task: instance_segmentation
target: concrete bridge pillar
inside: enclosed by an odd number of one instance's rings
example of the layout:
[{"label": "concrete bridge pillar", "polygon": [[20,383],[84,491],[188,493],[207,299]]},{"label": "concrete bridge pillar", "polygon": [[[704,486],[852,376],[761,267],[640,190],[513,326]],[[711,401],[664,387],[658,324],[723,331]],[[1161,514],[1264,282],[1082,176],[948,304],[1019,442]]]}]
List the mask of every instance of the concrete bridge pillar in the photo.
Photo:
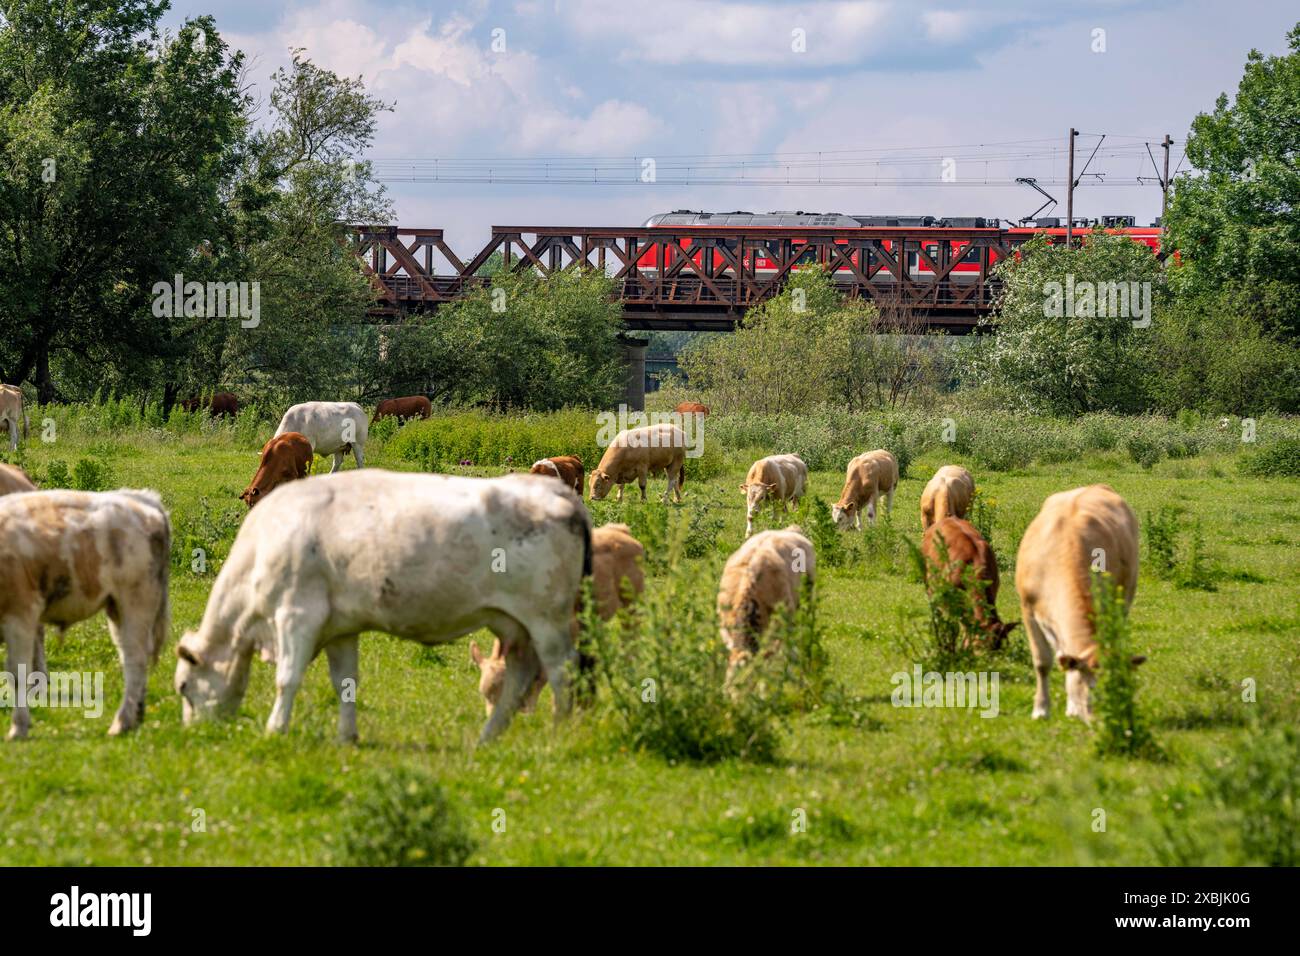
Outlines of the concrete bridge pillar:
[{"label": "concrete bridge pillar", "polygon": [[629,410],[643,411],[645,407],[645,361],[649,340],[632,337],[624,333],[619,335],[619,341],[622,346],[626,373],[623,400]]}]

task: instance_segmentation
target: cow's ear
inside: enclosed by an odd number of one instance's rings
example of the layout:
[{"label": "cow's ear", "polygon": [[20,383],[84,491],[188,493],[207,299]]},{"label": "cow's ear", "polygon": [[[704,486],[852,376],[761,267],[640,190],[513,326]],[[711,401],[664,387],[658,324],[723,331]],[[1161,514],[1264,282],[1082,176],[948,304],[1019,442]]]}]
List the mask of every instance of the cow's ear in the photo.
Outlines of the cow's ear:
[{"label": "cow's ear", "polygon": [[748,486],[745,484],[740,484],[739,489],[742,493],[746,493],[747,491]]},{"label": "cow's ear", "polygon": [[176,644],[176,654],[178,658],[194,666],[200,666],[200,659],[193,651],[182,643]]},{"label": "cow's ear", "polygon": [[1135,655],[1130,660],[1131,666],[1136,667],[1141,665],[1146,662],[1147,659],[1145,655]]},{"label": "cow's ear", "polygon": [[476,641],[471,640],[470,645],[470,656],[473,664],[481,667],[483,659],[483,657]]},{"label": "cow's ear", "polygon": [[777,490],[777,486],[774,482],[766,485],[769,492],[775,493]]}]

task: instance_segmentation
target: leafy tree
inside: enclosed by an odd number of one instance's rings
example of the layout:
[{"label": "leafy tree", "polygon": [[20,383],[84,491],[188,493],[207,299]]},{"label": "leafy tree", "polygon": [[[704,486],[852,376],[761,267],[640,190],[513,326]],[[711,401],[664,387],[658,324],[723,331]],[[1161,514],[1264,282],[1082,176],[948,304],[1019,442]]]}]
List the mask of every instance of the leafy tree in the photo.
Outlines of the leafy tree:
[{"label": "leafy tree", "polygon": [[1167,223],[1169,243],[1182,259],[1182,268],[1173,271],[1175,285],[1198,294],[1215,291],[1225,283],[1244,285],[1277,284],[1270,318],[1293,336],[1300,332],[1300,154],[1300,22],[1288,33],[1289,54],[1267,57],[1252,49],[1234,101],[1221,93],[1212,112],[1196,116],[1186,144],[1187,157],[1199,174],[1180,177],[1175,184]]},{"label": "leafy tree", "polygon": [[208,16],[186,22],[174,39],[161,36],[157,25],[168,4],[149,0],[2,0],[0,10],[0,299],[7,306],[0,318],[4,380],[14,382],[32,377],[43,402],[57,397],[50,366],[61,355],[75,359],[90,374],[110,363],[123,378],[137,377],[143,359],[168,345],[172,332],[149,311],[152,284],[177,273],[202,271],[202,253],[219,233],[224,213],[222,187],[229,181],[245,129],[247,101],[239,88],[241,55],[229,53]]},{"label": "leafy tree", "polygon": [[[1004,290],[995,315],[990,321],[997,334],[964,346],[960,363],[965,381],[1003,395],[1011,404],[1037,413],[1072,414],[1096,410],[1137,411],[1146,406],[1146,346],[1150,330],[1140,326],[1151,318],[1164,286],[1163,267],[1148,247],[1121,235],[1093,234],[1078,249],[1053,245],[1042,235],[1021,246],[1018,257],[1005,260],[998,269]],[[1127,310],[1108,294],[1104,283],[1121,283],[1131,292]],[[1132,298],[1134,287],[1141,298]]]}]

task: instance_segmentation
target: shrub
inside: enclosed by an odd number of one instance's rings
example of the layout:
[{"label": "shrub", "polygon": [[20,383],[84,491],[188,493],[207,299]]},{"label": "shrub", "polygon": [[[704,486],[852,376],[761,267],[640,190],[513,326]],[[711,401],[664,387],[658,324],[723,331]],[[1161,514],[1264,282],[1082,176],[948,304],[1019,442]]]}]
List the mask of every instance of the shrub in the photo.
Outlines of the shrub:
[{"label": "shrub", "polygon": [[[717,575],[673,574],[663,587],[648,589],[635,616],[621,614],[604,623],[589,609],[583,614],[583,630],[596,647],[600,679],[606,686],[619,742],[667,759],[709,763],[734,758],[763,762],[775,759],[779,745],[782,673],[775,658],[761,655],[745,670],[741,693],[729,694],[723,690],[729,658],[718,632],[714,589]],[[669,563],[677,567],[676,554]]]},{"label": "shrub", "polygon": [[1243,475],[1251,477],[1300,477],[1300,439],[1290,438],[1274,442],[1242,455],[1239,464],[1239,470]]},{"label": "shrub", "polygon": [[1147,564],[1158,577],[1167,579],[1172,576],[1176,564],[1177,546],[1180,522],[1178,509],[1168,506],[1164,506],[1154,513],[1147,512],[1144,523],[1147,558]]},{"label": "shrub", "polygon": [[107,489],[111,483],[111,472],[109,467],[106,463],[87,458],[81,458],[74,464],[71,480],[71,487],[76,490],[85,491],[101,491]]},{"label": "shrub", "polygon": [[[973,569],[969,569],[965,587],[954,585],[945,573],[931,573],[923,553],[915,543],[905,538],[917,575],[927,590],[927,616],[911,628],[899,630],[898,642],[905,655],[928,670],[943,671],[965,670],[973,661],[976,642],[972,638],[979,634],[975,621]],[[936,535],[934,539],[939,552],[939,567],[948,567],[947,549],[943,537]]]},{"label": "shrub", "polygon": [[65,462],[59,459],[52,459],[47,466],[44,480],[40,484],[47,488],[67,488],[71,486],[72,479]]},{"label": "shrub", "polygon": [[349,803],[340,825],[340,863],[352,866],[461,866],[468,859],[475,846],[458,811],[450,803],[441,787],[428,773],[403,767],[381,770],[368,779],[360,794]]},{"label": "shrub", "polygon": [[839,567],[844,564],[847,556],[841,533],[835,524],[830,508],[822,498],[815,496],[806,496],[801,502],[799,523],[809,539],[813,544],[819,567]]},{"label": "shrub", "polygon": [[1125,448],[1131,459],[1145,469],[1150,469],[1160,460],[1163,454],[1162,444],[1147,436],[1139,434],[1131,434],[1124,440]]},{"label": "shrub", "polygon": [[1093,572],[1093,610],[1097,642],[1100,648],[1098,678],[1093,696],[1094,710],[1100,721],[1094,746],[1100,755],[1151,758],[1160,757],[1160,750],[1137,703],[1138,669],[1131,654],[1129,624],[1122,596],[1109,573]]}]

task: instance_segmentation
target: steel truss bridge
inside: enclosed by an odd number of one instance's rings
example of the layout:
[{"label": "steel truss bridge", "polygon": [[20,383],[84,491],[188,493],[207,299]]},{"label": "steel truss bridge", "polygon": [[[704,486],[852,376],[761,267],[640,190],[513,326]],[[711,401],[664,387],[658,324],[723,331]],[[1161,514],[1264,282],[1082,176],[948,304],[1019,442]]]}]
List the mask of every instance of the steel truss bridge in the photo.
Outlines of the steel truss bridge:
[{"label": "steel truss bridge", "polygon": [[357,225],[348,227],[352,251],[359,257],[379,297],[371,314],[376,321],[392,321],[410,313],[432,310],[491,284],[485,269],[498,253],[503,266],[514,271],[532,270],[544,275],[587,266],[612,277],[628,330],[730,330],[747,310],[778,294],[796,266],[817,263],[830,269],[836,286],[848,297],[873,300],[885,311],[903,308],[929,328],[954,333],[968,333],[991,309],[1000,289],[992,271],[994,257],[1007,257],[1026,236],[1010,237],[1003,229],[882,227],[799,229],[764,227],[493,227],[490,241],[469,259],[460,256],[444,241],[443,230]]}]

